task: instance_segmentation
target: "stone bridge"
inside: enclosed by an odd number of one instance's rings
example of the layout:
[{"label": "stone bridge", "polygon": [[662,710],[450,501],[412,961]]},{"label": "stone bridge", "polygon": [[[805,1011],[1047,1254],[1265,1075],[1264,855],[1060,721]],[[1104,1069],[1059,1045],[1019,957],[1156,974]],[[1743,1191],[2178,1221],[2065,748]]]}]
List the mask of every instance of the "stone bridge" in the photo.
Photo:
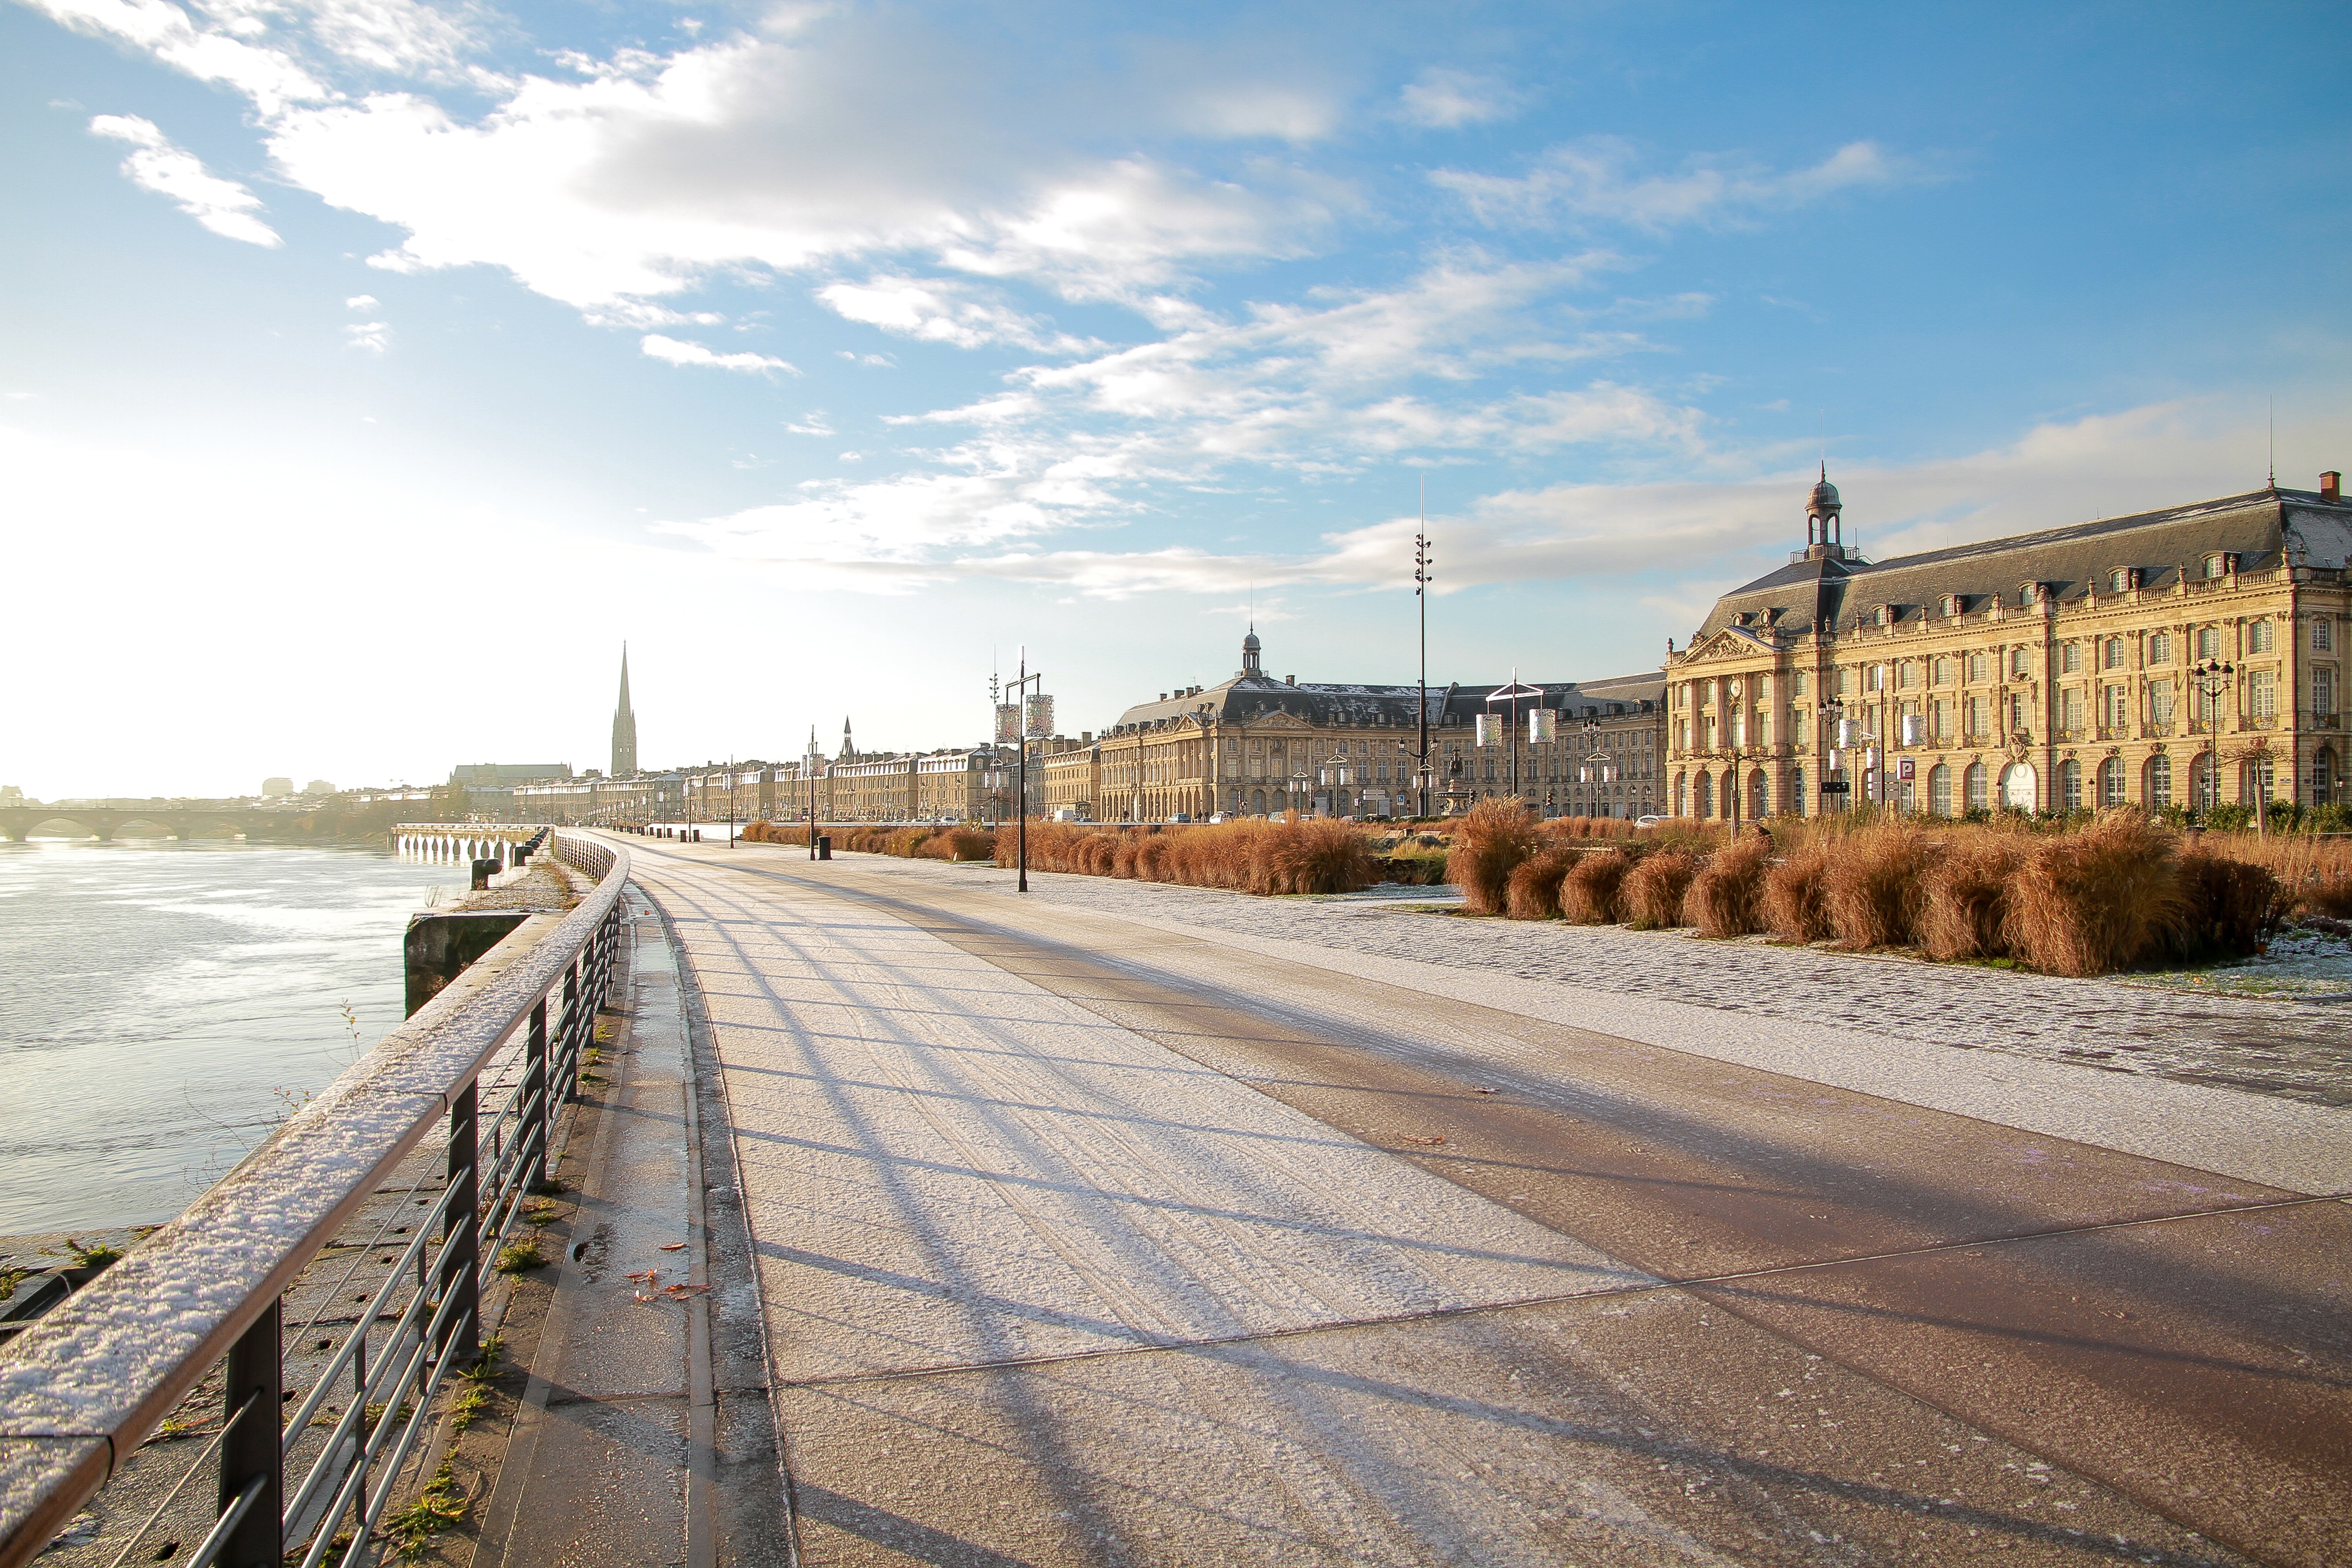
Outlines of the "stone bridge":
[{"label": "stone bridge", "polygon": [[34,835],[59,836],[61,828],[73,830],[76,836],[108,840],[119,838],[186,838],[203,837],[266,837],[277,832],[299,833],[299,820],[285,814],[240,809],[116,808],[47,807],[37,805],[0,809],[0,833],[8,842],[22,843]]}]

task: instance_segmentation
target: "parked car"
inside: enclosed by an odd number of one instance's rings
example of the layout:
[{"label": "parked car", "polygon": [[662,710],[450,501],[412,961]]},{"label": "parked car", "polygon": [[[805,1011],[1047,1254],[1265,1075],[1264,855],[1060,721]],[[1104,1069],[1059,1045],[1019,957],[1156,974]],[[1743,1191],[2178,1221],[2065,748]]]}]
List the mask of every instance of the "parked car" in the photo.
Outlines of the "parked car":
[{"label": "parked car", "polygon": [[1667,820],[1664,816],[1654,815],[1646,815],[1638,818],[1634,825],[1637,830],[1655,828]]}]

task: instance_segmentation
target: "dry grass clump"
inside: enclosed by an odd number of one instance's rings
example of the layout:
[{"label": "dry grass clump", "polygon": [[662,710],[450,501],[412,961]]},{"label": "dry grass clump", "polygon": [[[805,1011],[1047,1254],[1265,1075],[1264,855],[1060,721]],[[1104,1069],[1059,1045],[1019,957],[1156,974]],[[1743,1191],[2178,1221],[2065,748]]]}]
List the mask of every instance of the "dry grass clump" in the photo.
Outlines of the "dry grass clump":
[{"label": "dry grass clump", "polygon": [[2008,931],[2013,946],[2037,969],[2063,975],[2086,976],[2130,968],[2164,949],[2186,910],[2179,883],[2178,836],[2133,811],[2116,809],[2081,832],[2042,839],[2010,883]]},{"label": "dry grass clump", "polygon": [[1820,839],[1794,850],[1768,870],[1759,909],[1766,929],[1785,941],[1807,944],[1828,940],[1835,934],[1828,907],[1828,878],[1832,857],[1831,841]]},{"label": "dry grass clump", "polygon": [[1869,827],[1845,837],[1832,851],[1825,886],[1826,908],[1834,934],[1854,950],[1909,945],[1916,942],[1926,901],[1924,875],[1935,852],[1925,834],[1905,824]]},{"label": "dry grass clump", "polygon": [[1742,936],[1766,930],[1761,908],[1774,844],[1761,834],[1742,839],[1707,858],[1694,879],[1684,900],[1684,915],[1704,936],[1718,938]]},{"label": "dry grass clump", "polygon": [[[1354,891],[1372,885],[1381,875],[1368,836],[1354,826],[1325,817],[1289,823],[1250,820],[1223,824],[1123,829],[1034,822],[1029,830],[1029,863],[1035,869],[1222,889],[1264,895]],[[1017,854],[1014,835],[1008,829],[995,835],[994,852],[997,864],[1010,867]]]},{"label": "dry grass clump", "polygon": [[1702,863],[1697,857],[1679,850],[1662,850],[1642,857],[1625,875],[1620,889],[1619,904],[1624,923],[1636,930],[1669,929],[1685,923],[1684,906],[1686,893]]},{"label": "dry grass clump", "polygon": [[2177,867],[2180,905],[2167,942],[2174,957],[2189,962],[2248,954],[2261,951],[2271,941],[2286,914],[2291,901],[2289,892],[2267,866],[2193,848],[2180,855]]},{"label": "dry grass clump", "polygon": [[1942,849],[1925,875],[1925,905],[1919,920],[1919,943],[1928,957],[1940,961],[2000,958],[2010,955],[2008,888],[2028,852],[2025,841],[2012,834],[1970,834]]},{"label": "dry grass clump", "polygon": [[1541,831],[1548,837],[1555,839],[1603,840],[1630,840],[1637,836],[1633,820],[1630,818],[1573,816],[1549,819],[1541,824]]},{"label": "dry grass clump", "polygon": [[915,852],[923,857],[955,862],[988,860],[993,858],[996,836],[987,831],[962,826],[951,826],[931,835],[919,846]]},{"label": "dry grass clump", "polygon": [[1556,894],[1561,917],[1572,924],[1616,924],[1623,918],[1620,901],[1622,884],[1635,861],[1622,850],[1612,848],[1581,856],[1566,873]]},{"label": "dry grass clump", "polygon": [[1558,918],[1561,912],[1561,887],[1564,879],[1579,859],[1579,851],[1555,844],[1540,849],[1513,869],[1507,880],[1504,911],[1514,920],[1546,920]]},{"label": "dry grass clump", "polygon": [[1510,874],[1541,846],[1541,833],[1521,800],[1507,796],[1479,801],[1461,822],[1447,859],[1446,880],[1462,888],[1466,907],[1476,913],[1498,914],[1506,911]]}]

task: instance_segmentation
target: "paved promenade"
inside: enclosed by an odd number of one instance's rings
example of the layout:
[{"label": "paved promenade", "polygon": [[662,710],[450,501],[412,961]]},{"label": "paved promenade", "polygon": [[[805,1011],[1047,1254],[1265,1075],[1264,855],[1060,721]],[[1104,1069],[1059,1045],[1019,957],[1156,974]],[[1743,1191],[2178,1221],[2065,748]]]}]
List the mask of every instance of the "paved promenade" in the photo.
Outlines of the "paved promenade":
[{"label": "paved promenade", "polygon": [[[1667,985],[1559,963],[1537,930],[1056,877],[1019,900],[992,869],[631,840],[640,884],[667,915],[703,1010],[740,1179],[801,1559],[811,1563],[2330,1563],[2352,1560],[2352,1357],[2348,1118],[2298,1085],[2267,1096],[2005,1051],[1994,990],[1940,996],[1902,965],[1843,965],[1908,975],[1906,1005],[1979,1049],[1857,1032],[1765,994],[1781,954],[1709,945],[1730,973]],[[783,1562],[782,1542],[737,1536],[719,1559]],[[1439,949],[1484,941],[1475,966]]]}]

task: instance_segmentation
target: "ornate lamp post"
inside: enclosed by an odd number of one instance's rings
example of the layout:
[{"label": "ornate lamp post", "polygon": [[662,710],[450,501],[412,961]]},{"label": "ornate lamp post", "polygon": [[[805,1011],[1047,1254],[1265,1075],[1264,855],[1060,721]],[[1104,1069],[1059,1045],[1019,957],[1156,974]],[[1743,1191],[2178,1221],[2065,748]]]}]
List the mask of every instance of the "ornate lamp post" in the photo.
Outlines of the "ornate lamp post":
[{"label": "ornate lamp post", "polygon": [[[1331,814],[1334,817],[1342,816],[1339,791],[1350,785],[1354,780],[1350,762],[1342,749],[1319,766],[1318,777],[1319,784],[1330,792]],[[1345,742],[1338,742],[1336,745],[1344,749]]]},{"label": "ornate lamp post", "polygon": [[[2200,713],[2207,715],[2207,733],[2213,737],[2214,794],[2219,793],[2221,696],[2233,687],[2236,671],[2233,664],[2210,658],[2190,668],[2186,683],[2194,699],[2189,718],[2189,732],[2195,733]],[[2266,837],[2268,792],[2263,785],[2265,757],[2250,765],[2249,773],[2252,781],[2258,837]]]}]

